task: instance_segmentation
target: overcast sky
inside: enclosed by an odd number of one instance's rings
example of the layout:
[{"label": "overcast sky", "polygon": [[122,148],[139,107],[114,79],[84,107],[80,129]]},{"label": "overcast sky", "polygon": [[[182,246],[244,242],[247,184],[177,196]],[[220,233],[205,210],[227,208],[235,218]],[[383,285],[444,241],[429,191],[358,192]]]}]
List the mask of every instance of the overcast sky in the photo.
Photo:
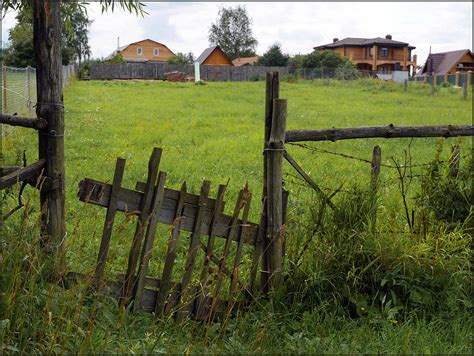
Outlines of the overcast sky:
[{"label": "overcast sky", "polygon": [[[366,38],[383,37],[387,34],[391,34],[394,40],[408,42],[416,47],[419,63],[424,62],[431,46],[433,52],[437,52],[468,48],[472,50],[472,2],[455,3],[451,2],[388,3],[360,2],[353,3],[305,2],[296,3],[284,2],[240,3],[245,5],[252,20],[254,35],[258,41],[257,53],[262,54],[273,42],[279,42],[285,52],[292,54],[311,52],[314,46],[330,43],[334,37],[341,39],[347,37],[362,37]],[[196,57],[208,46],[208,31],[210,26],[216,19],[220,6],[233,6],[239,3],[157,2],[146,2],[146,9],[149,14],[143,18],[117,10],[113,13],[101,14],[99,3],[88,4],[89,17],[93,20],[90,30],[90,43],[94,57],[105,57],[117,47],[117,36],[121,45],[147,38],[164,43],[174,52],[193,52]],[[8,30],[16,23],[12,12],[3,19],[2,40],[8,41]]]}]

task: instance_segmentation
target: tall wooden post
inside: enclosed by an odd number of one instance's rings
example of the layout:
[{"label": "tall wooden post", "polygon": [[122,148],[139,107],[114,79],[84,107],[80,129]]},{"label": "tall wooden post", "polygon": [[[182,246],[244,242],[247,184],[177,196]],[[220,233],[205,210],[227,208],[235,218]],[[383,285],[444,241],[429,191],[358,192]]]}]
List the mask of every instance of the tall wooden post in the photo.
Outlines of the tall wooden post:
[{"label": "tall wooden post", "polygon": [[3,103],[2,112],[6,113],[8,109],[7,100],[7,72],[6,67],[4,67],[2,68],[3,76]]},{"label": "tall wooden post", "polygon": [[37,68],[36,72],[37,78],[37,106],[36,110],[37,116],[46,119],[48,123],[48,128],[39,131],[39,157],[46,159],[45,177],[49,180],[48,189],[41,191],[40,197],[43,226],[43,242],[47,252],[54,258],[56,273],[61,273],[64,265],[63,243],[66,234],[65,223],[65,179],[64,156],[64,111],[62,89],[61,25],[60,0],[33,0],[33,43]]},{"label": "tall wooden post", "polygon": [[32,109],[31,90],[31,77],[30,73],[31,71],[31,67],[29,66],[28,65],[26,69],[27,73],[27,86],[28,104],[28,109],[30,117],[32,116]]},{"label": "tall wooden post", "polygon": [[466,79],[467,85],[470,86],[472,85],[472,73],[473,73],[471,70],[467,72],[466,75],[467,76]]},{"label": "tall wooden post", "polygon": [[267,169],[268,152],[267,150],[269,143],[272,125],[273,109],[273,100],[279,98],[279,72],[267,72],[266,81],[265,112],[264,144],[263,159],[262,202],[262,213],[259,231],[259,238],[262,242],[262,257],[261,262],[262,266],[261,279],[261,288],[263,292],[268,292],[269,284],[269,271],[267,263],[268,261],[268,252],[269,244],[267,240],[267,178],[268,174]]},{"label": "tall wooden post", "polygon": [[270,275],[269,284],[270,289],[278,288],[282,270],[282,257],[284,239],[282,227],[283,223],[283,194],[282,190],[283,170],[283,154],[285,141],[286,123],[287,100],[283,99],[274,99],[273,104],[273,111],[272,126],[267,151],[267,215],[268,266],[268,270]]}]

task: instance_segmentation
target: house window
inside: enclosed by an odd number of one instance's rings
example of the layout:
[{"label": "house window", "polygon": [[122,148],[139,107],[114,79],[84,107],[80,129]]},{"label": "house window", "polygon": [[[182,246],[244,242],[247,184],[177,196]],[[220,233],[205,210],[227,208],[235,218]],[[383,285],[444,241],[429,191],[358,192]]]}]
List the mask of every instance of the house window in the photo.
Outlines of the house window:
[{"label": "house window", "polygon": [[143,48],[139,47],[137,49],[137,55],[142,55],[142,49]]},{"label": "house window", "polygon": [[159,49],[158,48],[154,48],[154,56],[159,56]]},{"label": "house window", "polygon": [[388,52],[389,52],[388,48],[382,48],[382,57],[388,57]]},{"label": "house window", "polygon": [[373,57],[373,47],[371,47],[369,51],[370,58],[371,57]]}]

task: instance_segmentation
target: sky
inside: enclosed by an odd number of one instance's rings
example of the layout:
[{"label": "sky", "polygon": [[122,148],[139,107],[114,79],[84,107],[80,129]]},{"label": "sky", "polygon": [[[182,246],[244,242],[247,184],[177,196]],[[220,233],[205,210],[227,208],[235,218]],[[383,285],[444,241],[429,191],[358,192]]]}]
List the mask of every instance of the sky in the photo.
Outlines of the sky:
[{"label": "sky", "polygon": [[[90,27],[90,43],[93,57],[98,58],[108,56],[117,46],[117,36],[122,45],[148,38],[165,44],[174,52],[192,52],[196,58],[208,45],[208,33],[210,25],[216,21],[220,7],[225,6],[245,5],[251,18],[254,37],[258,40],[257,53],[262,54],[275,42],[280,43],[284,52],[292,55],[310,53],[315,46],[332,42],[332,38],[359,37],[366,38],[383,37],[390,33],[394,40],[407,42],[416,47],[413,53],[418,55],[418,63],[422,64],[426,58],[431,47],[433,53],[461,49],[472,48],[472,2],[413,2],[409,3],[393,2],[265,2],[232,3],[228,2],[146,2],[146,10],[149,14],[141,17],[116,9],[114,13],[102,14],[99,3],[91,2],[88,6],[89,17],[93,21]],[[2,41],[8,41],[8,30],[15,24],[14,13],[7,13],[2,22]]]}]

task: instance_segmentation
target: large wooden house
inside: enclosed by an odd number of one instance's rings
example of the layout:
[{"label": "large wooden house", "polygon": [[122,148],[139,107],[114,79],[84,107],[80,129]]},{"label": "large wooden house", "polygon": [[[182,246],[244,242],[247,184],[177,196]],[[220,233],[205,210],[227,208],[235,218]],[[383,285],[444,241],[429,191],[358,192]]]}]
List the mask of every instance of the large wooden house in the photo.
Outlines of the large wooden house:
[{"label": "large wooden house", "polygon": [[432,74],[439,75],[454,74],[457,72],[466,72],[474,70],[474,54],[468,49],[438,53],[430,53],[420,73],[421,74]]},{"label": "large wooden house", "polygon": [[219,46],[215,46],[205,49],[203,52],[198,58],[197,61],[202,65],[213,65],[230,66],[234,66],[231,60]]},{"label": "large wooden house", "polygon": [[115,51],[105,58],[105,60],[110,60],[119,53],[122,55],[123,60],[129,63],[163,62],[165,62],[172,57],[176,56],[167,46],[163,44],[150,39],[146,39],[140,41],[128,44],[128,45],[117,48]]},{"label": "large wooden house", "polygon": [[407,43],[393,40],[391,35],[387,35],[384,39],[379,37],[370,39],[362,38],[346,38],[341,40],[334,38],[332,43],[315,47],[314,50],[332,50],[349,59],[360,70],[365,70],[376,71],[380,73],[390,73],[395,70],[411,71],[415,74],[417,55],[412,55],[412,51],[417,47],[411,46]]}]

